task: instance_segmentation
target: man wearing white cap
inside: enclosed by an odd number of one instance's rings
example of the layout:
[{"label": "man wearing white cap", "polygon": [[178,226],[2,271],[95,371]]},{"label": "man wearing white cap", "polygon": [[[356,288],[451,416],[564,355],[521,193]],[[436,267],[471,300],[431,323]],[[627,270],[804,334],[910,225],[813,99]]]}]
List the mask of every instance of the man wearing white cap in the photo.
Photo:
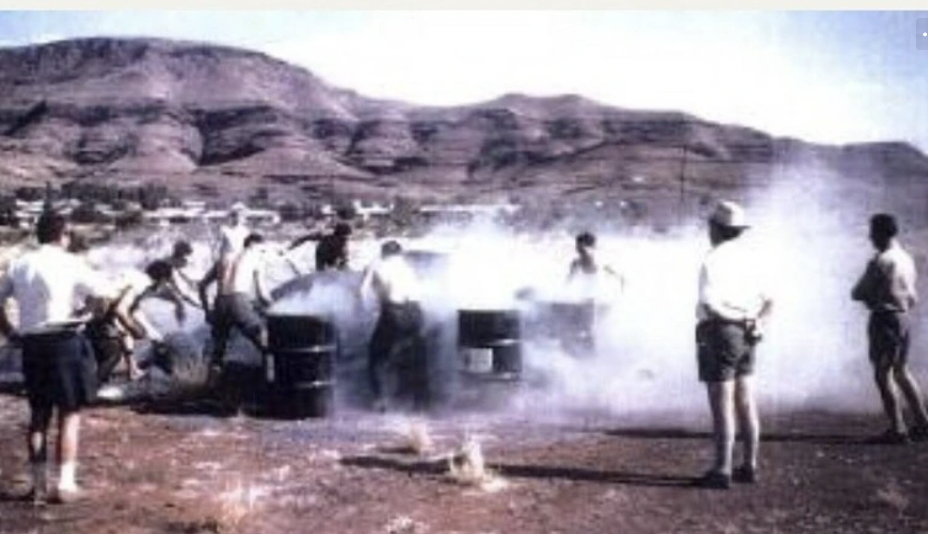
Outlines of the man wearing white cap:
[{"label": "man wearing white cap", "polygon": [[[712,248],[705,257],[700,270],[696,336],[700,380],[706,384],[713,421],[713,435],[715,447],[715,462],[711,470],[696,481],[698,486],[726,490],[732,481],[750,483],[756,482],[756,475],[760,425],[753,389],[754,350],[762,337],[763,325],[772,310],[773,302],[768,292],[758,259],[739,237],[748,228],[744,210],[734,202],[722,201],[717,204],[709,219],[709,235]],[[740,421],[744,444],[744,457],[742,465],[733,471],[732,460],[736,430],[736,411]]]}]

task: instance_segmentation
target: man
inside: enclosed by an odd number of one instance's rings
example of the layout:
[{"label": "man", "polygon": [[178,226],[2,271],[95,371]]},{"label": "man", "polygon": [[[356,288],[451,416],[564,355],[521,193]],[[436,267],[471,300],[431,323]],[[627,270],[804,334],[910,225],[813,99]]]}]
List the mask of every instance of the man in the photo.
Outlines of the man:
[{"label": "man", "polygon": [[[152,342],[161,343],[163,337],[139,308],[140,300],[155,295],[148,290],[152,287],[145,275],[134,276],[134,271],[126,271],[117,276],[116,286],[121,289],[113,299],[91,295],[87,296],[83,307],[75,312],[75,316],[87,319],[84,334],[94,351],[97,363],[97,375],[98,387],[108,382],[120,361],[124,362],[129,378],[132,382],[144,375],[134,357],[135,341],[148,337]],[[90,249],[89,243],[78,234],[71,233],[68,251],[85,260]],[[101,387],[97,392],[97,398],[109,398],[115,390]]]},{"label": "man", "polygon": [[568,283],[573,283],[583,280],[590,280],[594,281],[601,275],[606,275],[614,278],[619,284],[620,290],[624,282],[623,277],[610,266],[600,262],[596,256],[596,246],[597,240],[595,235],[589,232],[582,232],[575,237],[575,248],[578,256],[571,262],[568,275]]},{"label": "man", "polygon": [[[221,369],[229,336],[235,327],[263,353],[267,350],[266,331],[263,321],[256,308],[255,299],[261,307],[268,307],[271,301],[265,290],[263,260],[260,246],[264,242],[263,235],[251,234],[244,239],[244,247],[226,262],[221,259],[217,261],[199,284],[200,300],[208,322],[212,325],[213,350],[210,356],[211,372],[215,378],[217,372]],[[213,307],[208,306],[207,289],[213,282],[217,282],[217,292]]]},{"label": "man", "polygon": [[[864,304],[870,312],[868,327],[869,355],[874,371],[874,377],[890,426],[888,430],[875,438],[875,442],[902,444],[911,439],[928,440],[928,417],[918,384],[907,367],[911,324],[910,311],[916,302],[916,268],[913,259],[897,241],[898,226],[894,216],[882,213],[871,216],[869,238],[877,253],[867,265],[863,275],[852,290],[852,298]],[[907,431],[896,389],[901,389],[915,420],[911,433]]]},{"label": "man", "polygon": [[143,300],[150,297],[155,297],[166,300],[174,304],[175,308],[175,317],[179,324],[184,324],[186,317],[185,302],[195,307],[199,307],[200,303],[189,293],[189,288],[194,287],[194,282],[181,271],[189,264],[189,257],[192,253],[192,246],[186,240],[180,240],[175,243],[171,256],[156,260],[146,265],[145,272],[151,283],[140,292],[131,304],[130,313],[135,313],[138,307]]},{"label": "man", "polygon": [[[115,299],[91,296],[86,299],[84,309],[78,313],[87,315],[85,335],[93,349],[97,364],[97,385],[101,386],[109,381],[119,363],[123,361],[130,381],[138,380],[143,374],[134,357],[135,340],[143,338],[147,332],[129,315],[124,304],[127,297],[131,292],[131,288],[127,287],[120,292]],[[97,396],[102,398],[108,396],[100,390]]]},{"label": "man", "polygon": [[352,231],[350,224],[346,222],[338,222],[331,233],[320,237],[316,234],[308,234],[293,241],[288,249],[292,250],[311,240],[319,240],[315,253],[315,267],[317,272],[329,269],[345,270],[348,266],[348,241]]},{"label": "man", "polygon": [[[712,248],[705,257],[700,270],[697,312],[698,324],[696,330],[699,379],[706,384],[713,425],[715,461],[711,469],[695,482],[698,486],[719,489],[728,489],[732,480],[748,483],[756,483],[760,425],[754,394],[753,372],[756,346],[762,338],[763,326],[772,310],[773,304],[762,275],[763,267],[739,237],[747,227],[744,210],[733,202],[721,201],[709,217],[709,236]],[[732,460],[736,430],[735,411],[739,418],[744,443],[743,464],[733,471]]]},{"label": "man", "polygon": [[609,302],[624,289],[624,277],[612,267],[600,261],[596,252],[597,239],[595,235],[585,231],[575,237],[575,247],[577,255],[571,262],[568,273],[567,286],[571,296],[578,299],[583,306],[583,314],[574,317],[566,324],[562,325],[565,329],[563,342],[568,352],[577,355],[592,355],[595,350],[595,331],[597,318],[608,310]]},{"label": "man", "polygon": [[245,239],[250,233],[246,223],[246,216],[247,208],[242,202],[236,202],[230,209],[229,215],[230,219],[230,224],[220,228],[220,245],[218,253],[220,259],[228,258],[241,251]]},{"label": "man", "polygon": [[[0,280],[0,332],[13,342],[21,342],[23,350],[23,371],[30,410],[30,420],[28,428],[28,454],[32,469],[32,497],[37,500],[44,499],[47,493],[46,465],[48,432],[54,409],[58,411],[57,455],[60,468],[59,482],[53,500],[67,502],[79,496],[76,474],[81,408],[92,400],[96,386],[93,353],[72,320],[73,304],[80,296],[88,294],[113,298],[116,292],[79,257],[68,252],[69,235],[65,219],[60,215],[48,212],[43,214],[37,222],[37,236],[40,247],[12,262],[7,272]],[[16,329],[7,317],[4,305],[10,297],[16,300],[19,310],[19,325]]]},{"label": "man", "polygon": [[[173,277],[172,281],[178,292],[185,296],[189,295],[188,290],[195,289],[196,285],[195,281],[188,276],[184,270],[189,264],[189,259],[193,252],[193,248],[189,241],[181,239],[175,242],[170,256],[164,260],[171,264]],[[198,304],[191,297],[188,301],[194,305]]]},{"label": "man", "polygon": [[171,253],[168,257],[151,262],[145,270],[152,280],[151,290],[155,295],[173,302],[179,302],[183,301],[198,308],[200,302],[190,293],[196,289],[196,282],[189,277],[183,270],[189,265],[189,259],[193,251],[191,244],[185,240],[178,240],[174,245]]},{"label": "man", "polygon": [[[369,291],[373,293],[379,309],[379,316],[369,346],[368,375],[375,409],[380,412],[387,410],[383,382],[385,367],[400,349],[405,349],[403,356],[412,358],[416,373],[424,375],[424,361],[422,332],[424,315],[418,302],[419,298],[415,272],[402,255],[402,247],[398,242],[391,240],[381,245],[381,258],[372,263],[365,271],[360,287],[362,299]],[[417,403],[424,400],[424,383],[420,383],[414,392]]]}]

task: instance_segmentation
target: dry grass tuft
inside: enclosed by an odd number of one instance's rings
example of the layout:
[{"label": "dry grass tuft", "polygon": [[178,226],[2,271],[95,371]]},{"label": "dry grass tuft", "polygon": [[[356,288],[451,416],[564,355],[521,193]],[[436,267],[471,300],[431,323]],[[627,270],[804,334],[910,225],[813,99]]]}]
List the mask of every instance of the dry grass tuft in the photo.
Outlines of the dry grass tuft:
[{"label": "dry grass tuft", "polygon": [[486,492],[494,492],[503,489],[506,485],[504,480],[486,466],[481,446],[475,437],[467,436],[459,450],[450,456],[448,462],[450,479],[465,486],[475,487]]}]

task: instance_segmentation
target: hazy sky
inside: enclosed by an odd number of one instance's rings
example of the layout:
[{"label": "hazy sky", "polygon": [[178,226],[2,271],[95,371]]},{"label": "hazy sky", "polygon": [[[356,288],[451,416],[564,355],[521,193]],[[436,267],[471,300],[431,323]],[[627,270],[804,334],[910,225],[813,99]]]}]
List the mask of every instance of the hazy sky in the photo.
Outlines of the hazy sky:
[{"label": "hazy sky", "polygon": [[330,83],[368,95],[436,105],[472,103],[513,92],[541,95],[576,93],[619,107],[681,110],[715,121],[753,126],[775,134],[822,142],[909,140],[928,152],[928,50],[916,50],[916,19],[928,14],[911,12],[537,11],[277,11],[225,12],[108,11],[102,12],[0,12],[0,43],[5,47],[78,36],[117,35],[158,36],[217,42],[259,50],[306,67]]}]

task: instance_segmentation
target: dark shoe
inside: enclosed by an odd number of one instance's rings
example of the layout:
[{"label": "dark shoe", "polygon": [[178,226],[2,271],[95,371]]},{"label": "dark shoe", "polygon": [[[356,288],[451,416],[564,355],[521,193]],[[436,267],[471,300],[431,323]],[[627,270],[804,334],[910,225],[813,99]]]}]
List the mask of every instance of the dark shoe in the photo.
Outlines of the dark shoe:
[{"label": "dark shoe", "polygon": [[735,469],[732,474],[732,479],[734,482],[748,484],[756,484],[758,478],[756,468],[748,465],[744,465]]},{"label": "dark shoe", "polygon": [[35,506],[44,506],[48,501],[48,496],[47,491],[38,490],[34,487],[28,491],[16,497],[17,500],[25,503],[29,503]]},{"label": "dark shoe", "polygon": [[867,443],[876,444],[899,445],[904,445],[910,442],[908,435],[904,432],[899,432],[891,429],[882,433],[867,440]]},{"label": "dark shoe", "polygon": [[920,427],[915,427],[910,430],[909,435],[910,440],[914,442],[923,442],[928,441],[928,426],[918,426]]},{"label": "dark shoe", "polygon": [[731,476],[727,474],[716,471],[709,471],[701,477],[693,481],[693,485],[700,488],[726,490],[730,488],[731,484]]}]

